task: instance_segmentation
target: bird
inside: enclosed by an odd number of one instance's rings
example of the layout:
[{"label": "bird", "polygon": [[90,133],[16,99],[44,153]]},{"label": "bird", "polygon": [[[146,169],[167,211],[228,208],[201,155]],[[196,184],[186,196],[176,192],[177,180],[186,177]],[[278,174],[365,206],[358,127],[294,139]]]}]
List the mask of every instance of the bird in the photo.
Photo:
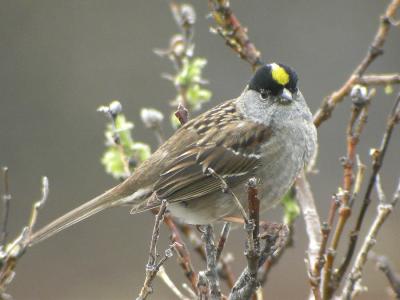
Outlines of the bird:
[{"label": "bird", "polygon": [[[258,67],[239,97],[224,102],[192,119],[182,126],[146,160],[140,164],[126,180],[100,195],[65,214],[32,234],[29,241],[31,246],[107,208],[131,205],[133,214],[159,207],[162,201],[167,200],[169,212],[183,223],[201,225],[230,220],[240,217],[240,210],[233,200],[233,194],[242,202],[243,208],[247,206],[247,192],[244,184],[251,178],[256,177],[258,181],[258,195],[260,199],[260,211],[271,208],[278,203],[313,156],[317,145],[317,133],[310,110],[298,86],[298,77],[293,68],[281,63],[269,63]],[[221,180],[225,183],[233,193],[226,193],[222,187]]]}]

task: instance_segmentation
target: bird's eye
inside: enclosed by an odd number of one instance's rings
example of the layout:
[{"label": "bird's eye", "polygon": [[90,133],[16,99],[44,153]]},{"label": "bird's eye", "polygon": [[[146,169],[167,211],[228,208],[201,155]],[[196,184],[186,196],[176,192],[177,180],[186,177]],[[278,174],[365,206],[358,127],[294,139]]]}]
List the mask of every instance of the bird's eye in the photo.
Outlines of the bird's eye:
[{"label": "bird's eye", "polygon": [[264,90],[263,89],[260,93],[261,98],[264,100],[266,100],[270,95],[270,93],[268,91]]}]

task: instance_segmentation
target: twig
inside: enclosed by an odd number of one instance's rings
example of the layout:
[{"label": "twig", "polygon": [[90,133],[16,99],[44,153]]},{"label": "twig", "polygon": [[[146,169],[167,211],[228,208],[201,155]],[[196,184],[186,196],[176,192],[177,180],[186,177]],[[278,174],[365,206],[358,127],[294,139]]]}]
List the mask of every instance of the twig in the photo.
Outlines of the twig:
[{"label": "twig", "polygon": [[381,181],[379,173],[378,173],[376,177],[375,186],[375,187],[379,202],[382,203],[386,203],[386,197],[383,190],[381,183]]},{"label": "twig", "polygon": [[202,235],[202,239],[205,244],[206,254],[207,270],[205,274],[208,282],[210,297],[211,300],[217,300],[221,299],[221,293],[217,268],[216,251],[214,240],[214,236],[213,229],[212,225],[205,225],[204,230]]},{"label": "twig", "polygon": [[229,222],[225,222],[222,229],[220,237],[218,243],[217,247],[216,258],[217,262],[220,260],[222,252],[229,234],[231,227],[231,223]]},{"label": "twig", "polygon": [[222,257],[221,257],[219,262],[221,266],[218,270],[219,270],[219,275],[221,279],[225,280],[226,284],[229,289],[232,289],[234,285],[236,276],[235,275],[230,265],[230,264],[233,260],[234,259],[231,253],[228,253],[228,254]]},{"label": "twig", "polygon": [[400,299],[400,274],[395,272],[394,269],[389,260],[386,256],[381,255],[377,255],[371,251],[368,257],[369,259],[374,260],[378,269],[382,271],[385,275],[389,283],[389,284],[396,296],[396,299]]},{"label": "twig", "polygon": [[37,220],[39,210],[43,207],[47,200],[49,192],[49,185],[48,178],[43,176],[42,181],[42,195],[41,199],[34,204],[32,209],[31,214],[28,225],[28,234],[31,235],[31,233],[32,233]]},{"label": "twig", "polygon": [[259,224],[259,200],[257,196],[258,192],[256,186],[257,182],[256,178],[249,178],[247,185],[248,189],[247,190],[248,198],[249,218],[245,223],[245,229],[247,233],[247,237],[245,254],[247,261],[247,266],[238,279],[231,291],[229,298],[231,300],[244,299],[250,299],[258,288],[259,284],[257,277],[260,264],[260,247]]},{"label": "twig", "polygon": [[260,247],[259,242],[259,225],[260,221],[259,219],[260,205],[260,201],[258,198],[258,191],[256,187],[257,183],[257,179],[253,177],[249,179],[247,184],[248,190],[248,198],[249,222],[251,219],[251,224],[254,228],[248,231],[252,234],[251,239],[253,240],[254,244],[254,251],[258,253]]},{"label": "twig", "polygon": [[183,300],[187,300],[191,299],[189,298],[182,294],[182,293],[176,286],[166,272],[164,267],[162,266],[161,265],[157,273],[157,276],[161,278],[162,280],[167,286],[175,295],[178,299]]},{"label": "twig", "polygon": [[[183,224],[178,224],[178,227],[189,240],[193,246],[195,250],[203,261],[206,261],[206,256],[204,247],[200,237],[196,234],[189,225]],[[218,268],[220,278],[224,280],[230,289],[234,286],[235,276],[229,264],[229,260],[224,257],[220,257],[217,261],[220,265]],[[220,244],[218,244],[217,251],[219,251]],[[226,223],[228,227],[230,227],[230,223]],[[222,234],[219,243],[221,242]],[[225,240],[228,239],[226,235]],[[226,231],[228,229],[224,227]]]},{"label": "twig", "polygon": [[[266,232],[262,233],[265,243],[260,252],[258,262],[258,269],[263,266],[268,262],[273,262],[280,256],[283,249],[285,249],[289,236],[289,227],[285,224],[279,224],[271,223],[265,228]],[[247,266],[242,272],[236,282],[234,287],[231,292],[229,299],[240,300],[249,299],[255,293],[262,282],[264,275],[263,270],[258,274],[254,280],[254,276]]]},{"label": "twig", "polygon": [[148,262],[146,266],[146,274],[143,286],[140,291],[139,296],[135,299],[142,300],[146,299],[149,294],[152,293],[152,283],[157,273],[167,258],[172,256],[172,249],[175,248],[175,244],[173,244],[165,251],[165,255],[158,263],[157,260],[158,255],[157,250],[157,242],[158,242],[161,223],[163,221],[167,206],[167,200],[163,199],[159,211],[156,216],[151,239],[150,245]]},{"label": "twig", "polygon": [[173,219],[168,214],[164,218],[164,222],[171,232],[171,241],[179,246],[173,248],[177,254],[178,261],[180,265],[183,270],[185,275],[190,283],[193,290],[197,293],[198,291],[198,277],[192,265],[191,258],[186,246],[180,235],[179,231]]},{"label": "twig", "polygon": [[250,221],[249,220],[247,214],[240,201],[236,195],[231,189],[225,180],[211,168],[208,168],[207,171],[214,177],[220,180],[222,185],[222,191],[225,193],[229,193],[231,194],[235,204],[239,210],[246,224]]},{"label": "twig", "polygon": [[306,227],[306,230],[309,241],[307,253],[308,257],[309,270],[314,266],[317,261],[320,247],[322,239],[321,230],[321,225],[320,220],[315,204],[314,198],[312,193],[308,182],[303,171],[303,173],[296,179],[296,187],[297,191],[296,195],[300,205],[303,215]]},{"label": "twig", "polygon": [[360,84],[365,86],[380,85],[384,85],[399,84],[400,82],[400,74],[396,73],[392,74],[368,74],[364,75],[356,80],[355,82],[356,84]]},{"label": "twig", "polygon": [[352,196],[350,200],[350,206],[352,206],[354,202],[354,201],[359,194],[361,190],[361,185],[364,180],[366,168],[366,165],[363,164],[360,159],[358,155],[356,156],[357,162],[357,172],[354,185]]},{"label": "twig", "polygon": [[321,231],[322,239],[316,260],[314,265],[312,269],[310,269],[309,274],[310,282],[312,291],[314,295],[315,300],[319,300],[322,298],[320,290],[321,276],[321,271],[325,263],[325,255],[329,237],[331,232],[335,216],[339,207],[340,203],[336,195],[335,194],[332,198],[327,221],[322,223],[321,227]]},{"label": "twig", "polygon": [[383,16],[381,17],[379,27],[366,55],[347,80],[340,88],[324,99],[319,109],[314,115],[314,124],[318,127],[325,121],[330,118],[331,115],[337,104],[341,102],[350,92],[352,88],[357,81],[365,72],[372,62],[383,53],[383,47],[389,32],[393,19],[400,4],[400,0],[392,0],[388,6]]},{"label": "twig", "polygon": [[[361,134],[365,126],[367,119],[369,106],[372,98],[375,94],[375,90],[368,91],[366,87],[355,85],[351,91],[351,95],[353,104],[350,119],[348,123],[346,132],[347,150],[346,157],[341,159],[343,170],[343,183],[337,196],[340,201],[339,214],[338,221],[333,231],[333,236],[326,257],[326,263],[324,267],[324,274],[322,282],[322,295],[324,299],[329,299],[336,287],[338,283],[332,284],[331,280],[332,270],[334,264],[335,256],[345,226],[351,214],[351,208],[356,196],[352,191],[354,180],[353,174],[354,164],[357,158],[359,172],[365,169],[356,155],[357,149]],[[361,184],[359,176],[357,184],[358,189]]]},{"label": "twig", "polygon": [[188,122],[189,117],[189,113],[185,106],[184,105],[180,103],[178,106],[177,111],[174,113],[175,115],[178,119],[182,126]]},{"label": "twig", "polygon": [[371,201],[371,194],[374,187],[377,175],[380,170],[383,163],[388,146],[395,126],[399,121],[400,92],[399,93],[387,121],[386,128],[382,138],[380,148],[378,149],[373,149],[372,154],[372,173],[369,178],[367,189],[365,193],[360,211],[357,218],[356,224],[350,235],[350,239],[344,260],[335,274],[335,282],[340,282],[348,267],[353,256],[356,246],[360,230],[367,210]]},{"label": "twig", "polygon": [[[380,203],[377,208],[378,212],[360,249],[358,253],[354,263],[351,271],[346,281],[341,297],[342,299],[347,300],[353,299],[355,291],[355,287],[361,280],[363,269],[368,258],[368,253],[376,243],[376,239],[380,229],[383,224],[386,220],[389,215],[392,211],[395,204],[400,198],[400,179],[397,187],[392,201],[390,204],[386,203]],[[378,190],[381,188],[377,186]],[[375,180],[375,185],[377,184]]]},{"label": "twig", "polygon": [[199,296],[199,300],[208,300],[209,298],[209,291],[208,282],[206,274],[206,271],[200,271],[198,275],[198,282],[197,287]]},{"label": "twig", "polygon": [[[273,266],[275,266],[283,255],[284,251],[293,245],[293,241],[294,229],[293,224],[279,224],[281,227],[276,234],[279,237],[276,242],[277,245],[280,245],[274,253],[274,255],[270,255],[266,258],[264,262],[260,267],[258,271],[258,279],[260,286],[264,286],[267,282],[268,276]],[[260,259],[261,262],[264,259]]]},{"label": "twig", "polygon": [[208,0],[210,10],[217,27],[212,28],[212,32],[218,33],[225,41],[228,46],[251,65],[254,71],[261,63],[260,52],[256,48],[254,44],[249,40],[246,27],[244,28],[232,11],[230,7],[229,0]]},{"label": "twig", "polygon": [[5,245],[4,249],[2,248],[0,252],[0,294],[3,294],[6,290],[7,286],[12,280],[15,274],[14,270],[18,261],[25,252],[29,245],[30,237],[37,220],[38,212],[43,206],[46,202],[48,197],[49,191],[49,186],[47,177],[42,177],[42,192],[41,199],[33,204],[29,220],[27,225],[22,229],[20,234],[11,242]]},{"label": "twig", "polygon": [[198,299],[198,297],[194,291],[187,285],[189,284],[183,283],[182,286],[183,289],[187,291],[190,295],[192,299]]},{"label": "twig", "polygon": [[177,224],[179,228],[188,239],[194,248],[194,249],[203,260],[206,261],[206,256],[204,247],[201,238],[196,234],[198,233],[194,232],[190,226],[186,224],[181,224],[179,223]]},{"label": "twig", "polygon": [[[193,55],[194,49],[193,37],[194,33],[193,27],[196,20],[196,15],[192,6],[188,4],[182,4],[171,1],[170,6],[172,14],[180,30],[180,34],[174,35],[170,40],[168,49],[157,49],[153,52],[162,57],[168,57],[171,62],[172,62],[176,72],[174,75],[168,74],[163,74],[164,78],[173,82],[177,95],[171,105],[182,105],[190,110],[194,109],[197,110],[200,106],[200,98],[193,99],[193,98],[190,92],[194,87],[198,88],[208,82],[201,77],[201,69],[205,66],[205,61]],[[201,66],[197,65],[199,73],[198,76],[191,76],[189,69],[193,67],[202,60]]]},{"label": "twig", "polygon": [[2,226],[1,230],[0,245],[0,249],[4,247],[5,246],[7,242],[8,232],[8,223],[10,206],[10,202],[12,199],[12,197],[9,190],[9,184],[8,167],[4,167],[2,168],[3,180],[4,190],[2,195],[3,207],[4,207],[3,212]]},{"label": "twig", "polygon": [[[300,214],[300,209],[297,203],[292,203],[288,206],[290,202],[295,201],[296,188],[293,185],[285,197],[286,199],[280,200],[284,207],[285,213],[283,217],[283,224],[287,225],[288,232],[286,241],[284,246],[277,254],[273,256],[269,256],[262,266],[259,268],[258,275],[260,286],[264,286],[267,282],[268,276],[272,269],[272,267],[276,265],[283,256],[284,252],[289,248],[294,246],[294,239],[295,229],[294,224],[297,218]],[[296,206],[296,208],[292,208],[291,206]],[[271,225],[267,223],[269,228]]]},{"label": "twig", "polygon": [[280,255],[282,251],[286,246],[290,238],[290,231],[288,225],[284,224],[276,223],[271,223],[264,229],[267,231],[262,234],[262,239],[266,241],[260,255],[259,266],[261,266],[268,260],[274,260]]},{"label": "twig", "polygon": [[113,135],[110,143],[113,143],[117,147],[119,154],[120,152],[121,159],[123,166],[124,172],[123,179],[128,178],[131,172],[129,165],[129,159],[127,155],[123,145],[121,143],[121,139],[120,134],[118,129],[117,131],[116,121],[118,116],[122,111],[122,106],[119,101],[112,101],[109,106],[100,106],[97,111],[105,114],[107,118],[111,121],[112,131]]}]

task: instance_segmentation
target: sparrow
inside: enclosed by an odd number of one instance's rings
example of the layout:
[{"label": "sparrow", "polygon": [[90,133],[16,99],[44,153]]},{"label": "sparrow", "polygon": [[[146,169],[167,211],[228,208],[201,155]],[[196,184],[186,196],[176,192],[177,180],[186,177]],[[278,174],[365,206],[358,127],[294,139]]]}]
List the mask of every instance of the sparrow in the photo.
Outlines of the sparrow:
[{"label": "sparrow", "polygon": [[[78,222],[108,208],[130,205],[134,214],[160,206],[162,200],[167,200],[169,212],[184,223],[200,225],[229,220],[242,216],[232,197],[233,192],[241,202],[243,207],[247,207],[247,192],[244,184],[252,177],[258,178],[258,190],[261,212],[277,204],[312,157],[317,145],[317,132],[312,120],[312,115],[302,94],[298,88],[298,76],[292,68],[280,63],[269,63],[261,66],[252,77],[239,97],[225,102],[192,119],[179,129],[145,161],[136,168],[131,176],[121,183],[40,229],[31,236],[30,245],[37,243]],[[222,188],[221,177],[232,192],[228,193]]]}]

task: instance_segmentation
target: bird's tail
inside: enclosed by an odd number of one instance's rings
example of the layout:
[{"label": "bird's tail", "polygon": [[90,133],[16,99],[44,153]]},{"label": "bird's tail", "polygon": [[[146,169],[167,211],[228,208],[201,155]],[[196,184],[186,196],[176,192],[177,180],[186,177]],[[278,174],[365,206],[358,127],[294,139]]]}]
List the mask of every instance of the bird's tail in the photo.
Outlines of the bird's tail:
[{"label": "bird's tail", "polygon": [[118,200],[122,198],[118,190],[118,186],[111,189],[89,201],[58,218],[49,224],[35,232],[30,236],[29,241],[30,246],[44,240],[65,229],[91,216],[108,208],[115,206],[119,204]]}]

